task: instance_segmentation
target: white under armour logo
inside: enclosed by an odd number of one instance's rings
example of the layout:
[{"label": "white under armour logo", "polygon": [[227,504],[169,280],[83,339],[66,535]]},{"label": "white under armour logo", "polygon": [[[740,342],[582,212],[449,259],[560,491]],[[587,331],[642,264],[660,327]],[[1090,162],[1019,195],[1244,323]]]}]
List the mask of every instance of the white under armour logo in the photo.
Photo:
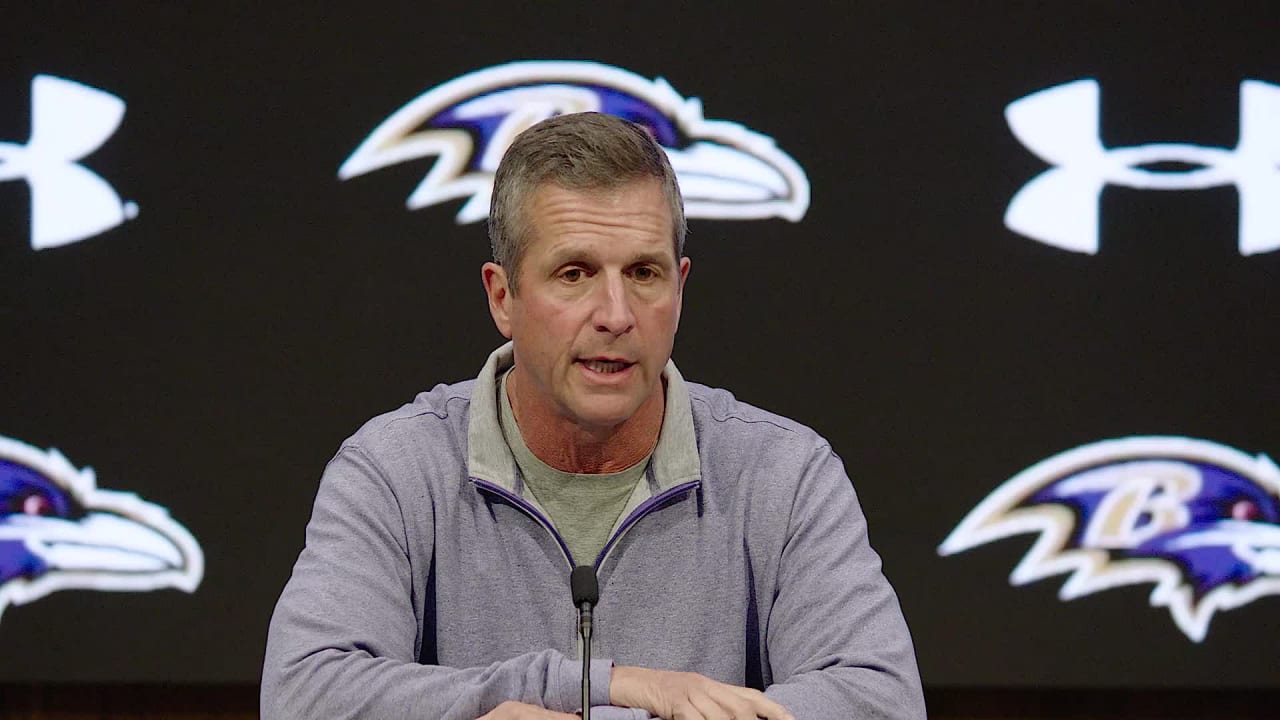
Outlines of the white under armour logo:
[{"label": "white under armour logo", "polygon": [[100,177],[77,163],[105,143],[119,126],[125,112],[125,102],[109,93],[71,81],[47,75],[37,75],[32,82],[32,115],[30,139],[26,145],[0,142],[0,180],[25,179],[29,185],[31,198],[31,246],[36,249],[63,246],[104,232],[137,215],[135,203],[122,203],[114,188]]},{"label": "white under armour logo", "polygon": [[[1156,143],[1120,148],[1104,148],[1099,133],[1100,87],[1095,80],[1085,79],[1045,89],[1009,104],[1005,111],[1006,121],[1020,142],[1042,159],[1054,166],[1028,182],[1011,200],[1003,221],[1009,229],[1044,243],[1067,250],[1093,254],[1099,250],[1098,221],[1100,194],[1106,184],[1153,190],[1199,189],[1234,184],[1239,192],[1239,252],[1244,255],[1280,250],[1280,87],[1251,79],[1241,83],[1239,142],[1234,149],[1177,143]],[[1176,172],[1152,171],[1140,166],[1164,162],[1177,162],[1198,166],[1192,170]]]}]

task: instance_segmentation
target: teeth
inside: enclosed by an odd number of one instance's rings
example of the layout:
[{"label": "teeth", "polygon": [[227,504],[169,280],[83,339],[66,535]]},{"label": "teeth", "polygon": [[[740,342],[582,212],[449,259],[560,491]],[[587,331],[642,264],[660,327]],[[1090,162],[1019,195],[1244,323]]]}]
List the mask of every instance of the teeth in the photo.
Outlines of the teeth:
[{"label": "teeth", "polygon": [[626,368],[627,364],[623,362],[614,362],[594,360],[583,361],[587,367],[595,372],[604,373],[613,373],[618,372]]}]

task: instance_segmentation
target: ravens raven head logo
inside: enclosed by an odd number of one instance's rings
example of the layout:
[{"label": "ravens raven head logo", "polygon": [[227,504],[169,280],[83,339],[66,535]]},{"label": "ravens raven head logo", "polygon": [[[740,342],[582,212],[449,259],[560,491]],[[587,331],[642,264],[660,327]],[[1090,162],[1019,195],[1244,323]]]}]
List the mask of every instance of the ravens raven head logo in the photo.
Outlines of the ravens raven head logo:
[{"label": "ravens raven head logo", "polygon": [[0,616],[10,604],[25,604],[61,589],[143,591],[172,587],[192,593],[202,580],[204,560],[201,549],[189,532],[171,519],[167,511],[130,493],[97,489],[95,476],[91,468],[77,469],[55,450],[45,452],[12,439],[0,437]]},{"label": "ravens raven head logo", "polygon": [[1068,574],[1058,596],[1064,601],[1120,586],[1151,583],[1150,605],[1168,608],[1176,625],[1193,641],[1203,641],[1214,613],[1243,606],[1265,595],[1280,594],[1280,470],[1265,454],[1252,457],[1231,448],[1201,440],[1178,437],[1135,437],[1093,443],[1044,460],[1007,481],[973,509],[939,547],[939,554],[950,555],[1017,534],[1039,534],[1034,544],[1011,574],[1010,583],[1017,586],[1055,575]]},{"label": "ravens raven head logo", "polygon": [[618,68],[592,62],[572,61],[527,61],[506,64],[466,74],[418,96],[382,122],[340,167],[339,178],[346,180],[387,166],[426,157],[437,160],[406,202],[411,211],[460,197],[466,200],[455,219],[462,225],[487,218],[494,174],[501,157],[517,134],[542,120],[559,114],[592,111],[615,115],[644,126],[665,149],[678,178],[688,218],[749,219],[780,217],[798,222],[806,213],[811,195],[807,177],[794,160],[777,148],[772,139],[732,122],[704,119],[700,100],[683,98],[661,77],[652,81]]}]

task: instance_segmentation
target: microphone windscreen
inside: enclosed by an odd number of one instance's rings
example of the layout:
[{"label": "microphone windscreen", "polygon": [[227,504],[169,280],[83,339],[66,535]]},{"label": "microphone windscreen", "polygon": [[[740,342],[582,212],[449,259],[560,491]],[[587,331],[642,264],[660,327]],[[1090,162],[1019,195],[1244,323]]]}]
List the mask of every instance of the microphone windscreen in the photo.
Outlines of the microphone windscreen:
[{"label": "microphone windscreen", "polygon": [[575,568],[571,573],[570,582],[573,601],[576,608],[586,601],[594,605],[598,602],[599,590],[596,574],[592,566],[581,565]]}]

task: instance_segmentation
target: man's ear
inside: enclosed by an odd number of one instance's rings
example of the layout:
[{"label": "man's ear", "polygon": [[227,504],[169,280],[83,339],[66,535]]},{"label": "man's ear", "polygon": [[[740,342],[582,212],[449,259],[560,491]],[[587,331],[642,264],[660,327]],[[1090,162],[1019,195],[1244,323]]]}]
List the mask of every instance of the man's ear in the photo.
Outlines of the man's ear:
[{"label": "man's ear", "polygon": [[676,315],[676,322],[678,327],[680,316],[682,309],[683,292],[691,267],[691,259],[686,256],[681,258],[679,264],[679,279],[677,292]]},{"label": "man's ear", "polygon": [[486,262],[482,267],[482,281],[485,288],[491,315],[499,332],[507,339],[512,339],[512,328],[510,315],[511,309],[511,294],[507,275],[504,267],[492,262]]}]

